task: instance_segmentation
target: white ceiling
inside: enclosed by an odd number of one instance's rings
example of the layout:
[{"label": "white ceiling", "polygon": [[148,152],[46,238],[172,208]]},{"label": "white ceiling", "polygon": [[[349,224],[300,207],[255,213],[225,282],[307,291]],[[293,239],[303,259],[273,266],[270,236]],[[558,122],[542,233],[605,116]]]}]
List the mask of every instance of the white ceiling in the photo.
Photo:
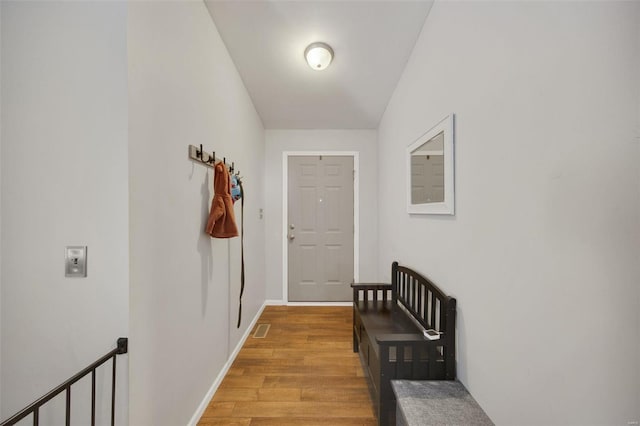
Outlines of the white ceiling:
[{"label": "white ceiling", "polygon": [[[291,129],[376,129],[400,77],[431,7],[433,0],[408,1],[404,0],[370,1],[278,1],[204,0],[266,128]],[[307,45],[316,41],[323,41],[332,46],[335,53],[334,62],[324,71],[313,71],[304,60],[303,53]]]}]

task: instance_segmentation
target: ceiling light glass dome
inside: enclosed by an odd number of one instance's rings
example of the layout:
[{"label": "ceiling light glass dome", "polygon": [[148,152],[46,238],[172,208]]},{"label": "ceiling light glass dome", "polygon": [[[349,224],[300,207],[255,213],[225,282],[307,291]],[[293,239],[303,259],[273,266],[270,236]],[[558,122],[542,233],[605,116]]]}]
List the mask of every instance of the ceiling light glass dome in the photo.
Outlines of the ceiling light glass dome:
[{"label": "ceiling light glass dome", "polygon": [[309,45],[305,50],[304,55],[307,62],[312,69],[317,70],[323,70],[327,68],[332,61],[334,54],[332,48],[328,44],[321,42],[316,42]]}]

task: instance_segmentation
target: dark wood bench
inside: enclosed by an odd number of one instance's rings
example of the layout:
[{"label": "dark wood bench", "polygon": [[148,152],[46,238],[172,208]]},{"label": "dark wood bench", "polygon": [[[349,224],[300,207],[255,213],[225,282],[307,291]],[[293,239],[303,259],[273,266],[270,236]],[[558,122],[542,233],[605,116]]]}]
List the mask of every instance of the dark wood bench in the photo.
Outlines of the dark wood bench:
[{"label": "dark wood bench", "polygon": [[[359,353],[376,411],[379,425],[394,425],[396,400],[391,386],[391,380],[398,379],[429,380],[455,380],[455,329],[456,299],[448,296],[429,280],[415,271],[394,262],[392,266],[392,284],[352,283],[353,293],[353,339],[354,351]],[[440,339],[432,341],[424,338],[423,329],[433,329],[441,332]]]}]

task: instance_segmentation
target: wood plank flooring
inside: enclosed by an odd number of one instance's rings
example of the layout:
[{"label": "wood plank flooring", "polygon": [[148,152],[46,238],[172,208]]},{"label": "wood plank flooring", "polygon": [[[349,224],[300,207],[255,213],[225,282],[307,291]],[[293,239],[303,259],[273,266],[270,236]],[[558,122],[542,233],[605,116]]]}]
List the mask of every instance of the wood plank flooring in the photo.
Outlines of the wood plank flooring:
[{"label": "wood plank flooring", "polygon": [[321,426],[335,425],[356,426],[372,426],[377,425],[367,386],[357,354],[352,352],[352,307],[266,307],[257,324],[267,323],[272,325],[265,339],[249,337],[198,424],[204,426],[222,425],[231,426],[286,426],[290,425]]}]

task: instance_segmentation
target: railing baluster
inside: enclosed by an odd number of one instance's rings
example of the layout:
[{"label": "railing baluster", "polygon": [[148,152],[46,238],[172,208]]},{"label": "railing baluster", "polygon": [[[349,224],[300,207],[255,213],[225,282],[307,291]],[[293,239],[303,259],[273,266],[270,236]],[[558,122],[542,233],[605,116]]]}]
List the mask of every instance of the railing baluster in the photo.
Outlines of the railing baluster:
[{"label": "railing baluster", "polygon": [[96,389],[96,370],[95,367],[92,371],[92,392],[91,399],[92,403],[91,408],[91,426],[95,426],[95,419],[96,397],[95,393]]},{"label": "railing baluster", "polygon": [[115,426],[115,404],[116,382],[116,355],[114,355],[112,359],[113,359],[112,378],[112,396],[111,417],[111,426]]},{"label": "railing baluster", "polygon": [[66,420],[65,422],[66,426],[70,426],[70,420],[71,412],[70,408],[71,400],[71,389],[70,384],[66,389]]},{"label": "railing baluster", "polygon": [[96,369],[109,360],[113,358],[113,371],[112,375],[113,379],[111,415],[111,425],[115,426],[115,397],[116,375],[116,355],[124,354],[128,353],[128,338],[119,338],[117,342],[118,347],[102,357],[92,364],[84,369],[31,404],[7,419],[1,422],[0,426],[11,426],[16,424],[29,415],[33,415],[33,425],[38,426],[39,422],[39,408],[66,390],[66,425],[70,426],[71,408],[71,386],[91,372],[92,376],[92,426],[95,424],[95,391]]}]

